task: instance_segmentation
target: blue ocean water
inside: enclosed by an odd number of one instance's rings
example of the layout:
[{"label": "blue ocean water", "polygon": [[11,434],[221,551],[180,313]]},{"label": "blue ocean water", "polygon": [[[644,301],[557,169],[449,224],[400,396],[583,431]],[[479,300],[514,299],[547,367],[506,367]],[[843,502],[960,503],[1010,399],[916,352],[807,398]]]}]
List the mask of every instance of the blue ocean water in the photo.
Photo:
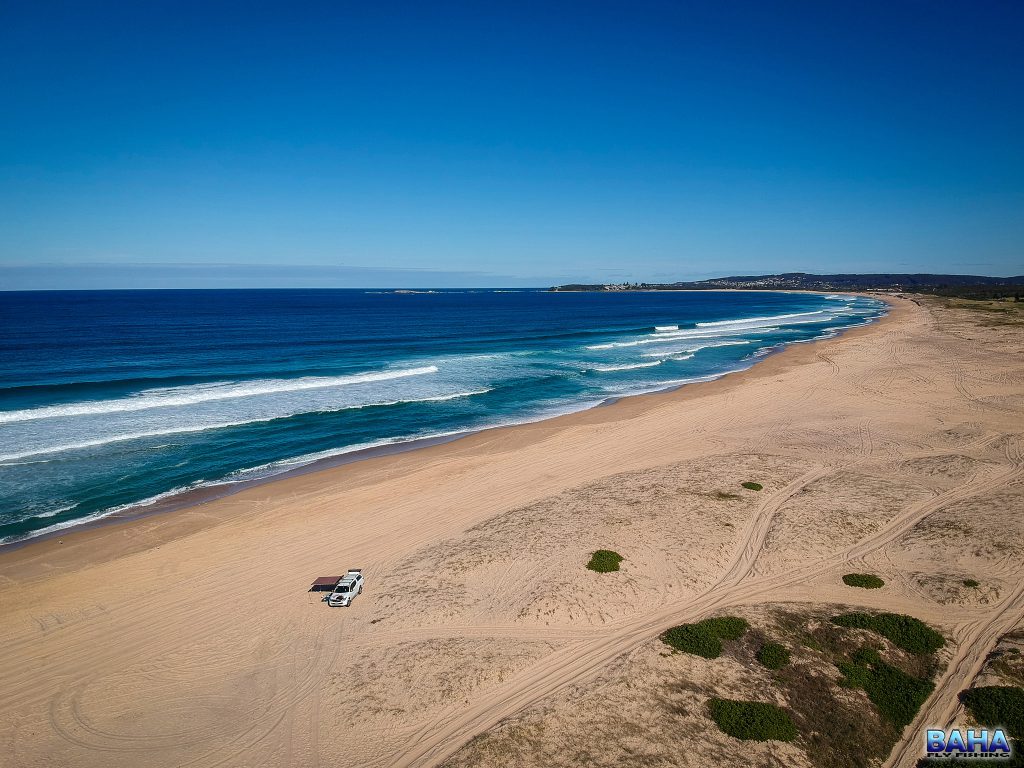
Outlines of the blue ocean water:
[{"label": "blue ocean water", "polygon": [[747,367],[779,345],[825,337],[882,315],[884,304],[864,297],[758,292],[555,293],[523,290],[438,291],[426,293],[350,290],[0,292],[0,541],[12,542],[196,488],[255,479],[348,451],[542,418],[589,407],[606,400],[712,378]]}]

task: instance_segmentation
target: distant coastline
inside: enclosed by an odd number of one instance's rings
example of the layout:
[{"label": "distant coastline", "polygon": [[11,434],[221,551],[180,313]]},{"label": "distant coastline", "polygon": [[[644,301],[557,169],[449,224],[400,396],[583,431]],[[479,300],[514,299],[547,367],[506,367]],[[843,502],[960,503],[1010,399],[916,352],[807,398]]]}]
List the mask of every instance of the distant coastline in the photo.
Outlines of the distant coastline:
[{"label": "distant coastline", "polygon": [[605,292],[738,290],[749,291],[873,292],[913,292],[955,297],[982,299],[999,299],[1010,298],[1019,301],[1024,292],[1024,276],[1004,277],[919,273],[831,274],[784,273],[780,274],[749,276],[734,276],[695,281],[682,281],[667,283],[568,284],[549,288],[550,292]]}]

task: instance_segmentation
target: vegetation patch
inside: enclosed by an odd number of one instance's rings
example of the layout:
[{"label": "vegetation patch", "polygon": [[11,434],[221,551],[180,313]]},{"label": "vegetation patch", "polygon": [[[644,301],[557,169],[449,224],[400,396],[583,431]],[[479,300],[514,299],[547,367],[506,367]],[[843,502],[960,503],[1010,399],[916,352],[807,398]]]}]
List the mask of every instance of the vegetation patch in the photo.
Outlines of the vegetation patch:
[{"label": "vegetation patch", "polygon": [[[846,628],[829,620],[833,614],[781,608],[772,611],[770,626],[754,621],[744,637],[724,650],[723,655],[733,656],[744,664],[753,680],[761,668],[762,684],[778,694],[796,728],[800,748],[805,751],[810,764],[823,768],[861,768],[882,763],[900,737],[900,729],[892,722],[905,720],[909,711],[918,711],[942,662],[933,654],[911,654],[887,639]],[[758,659],[759,651],[769,642],[781,643],[790,651],[791,663],[770,673],[767,680]],[[910,695],[909,706],[884,699],[885,685],[917,692],[917,701]],[[721,689],[707,693],[711,696],[739,696]],[[844,693],[836,685],[860,689],[865,693]],[[842,677],[836,672],[837,666],[844,670]],[[867,691],[874,691],[874,700]]]},{"label": "vegetation patch", "polygon": [[976,580],[972,579],[965,579],[961,582],[965,587],[972,588],[976,588],[980,586],[980,582]]},{"label": "vegetation patch", "polygon": [[1018,740],[1024,739],[1024,689],[1011,686],[987,686],[964,690],[959,695],[959,699],[980,725],[992,727],[1003,726],[1011,738]]},{"label": "vegetation patch", "polygon": [[741,483],[741,486],[746,489],[753,491],[760,491],[764,488],[761,484],[754,482],[748,482],[750,481]]},{"label": "vegetation patch", "polygon": [[764,666],[770,669],[780,669],[790,663],[790,653],[788,649],[782,645],[777,643],[766,643],[760,649],[757,654],[758,661]]},{"label": "vegetation patch", "polygon": [[619,571],[620,565],[624,558],[619,554],[610,550],[601,549],[594,552],[586,566],[590,570],[603,573]]},{"label": "vegetation patch", "polygon": [[685,624],[670,628],[661,635],[661,640],[676,650],[712,659],[718,657],[722,651],[722,640],[735,640],[742,636],[749,626],[745,619],[735,617],[716,617],[692,624]]},{"label": "vegetation patch", "polygon": [[923,622],[913,617],[891,613],[871,614],[854,612],[832,617],[832,623],[843,627],[870,630],[888,639],[900,648],[914,654],[920,655],[932,653],[946,645],[943,636]]},{"label": "vegetation patch", "polygon": [[715,498],[722,500],[733,500],[742,498],[739,494],[731,493],[730,492],[716,491],[714,494]]},{"label": "vegetation patch", "polygon": [[716,699],[710,699],[709,708],[712,718],[723,732],[738,739],[762,741],[774,740],[790,742],[796,738],[797,732],[792,720],[786,711],[772,704],[756,702]]},{"label": "vegetation patch", "polygon": [[933,682],[914,677],[883,661],[875,649],[863,649],[850,661],[840,661],[837,665],[843,677],[839,682],[842,687],[863,689],[884,719],[899,730],[911,722],[934,688]]},{"label": "vegetation patch", "polygon": [[870,574],[846,574],[842,576],[843,582],[849,586],[867,589],[876,589],[884,586],[884,582],[880,577]]}]

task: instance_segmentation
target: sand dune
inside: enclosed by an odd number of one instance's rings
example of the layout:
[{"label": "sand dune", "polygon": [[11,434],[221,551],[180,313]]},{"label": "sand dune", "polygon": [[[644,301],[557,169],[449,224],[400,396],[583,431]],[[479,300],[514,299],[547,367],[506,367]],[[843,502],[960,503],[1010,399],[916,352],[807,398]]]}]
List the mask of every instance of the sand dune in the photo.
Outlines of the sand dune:
[{"label": "sand dune", "polygon": [[[811,627],[834,605],[910,612],[950,637],[935,692],[897,742],[886,765],[913,766],[920,749],[918,725],[950,722],[959,715],[956,694],[982,674],[987,654],[1024,621],[1024,581],[1020,573],[1024,496],[1024,338],[1018,325],[992,325],[967,312],[897,300],[888,319],[829,341],[795,346],[744,373],[541,423],[483,433],[448,444],[266,484],[195,508],[75,533],[0,554],[0,763],[13,766],[287,766],[708,765],[708,748],[726,765],[815,765],[817,747],[809,743],[743,745],[717,731],[698,705],[708,690],[780,698],[785,695],[734,658],[714,660],[662,655],[657,635],[671,625],[729,611],[747,617],[759,632]],[[329,609],[305,590],[312,578],[350,566],[364,567],[368,588],[350,609]],[[619,573],[597,574],[582,567],[593,550],[608,547],[626,556]],[[887,581],[883,590],[855,590],[839,579],[850,571],[876,573]],[[801,659],[809,681],[825,674],[810,654]]]}]

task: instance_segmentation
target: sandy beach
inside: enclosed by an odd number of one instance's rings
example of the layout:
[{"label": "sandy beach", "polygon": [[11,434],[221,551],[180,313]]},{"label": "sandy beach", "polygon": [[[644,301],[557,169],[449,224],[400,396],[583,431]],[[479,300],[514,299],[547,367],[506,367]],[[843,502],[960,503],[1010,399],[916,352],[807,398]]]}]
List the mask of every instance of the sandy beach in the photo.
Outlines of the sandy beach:
[{"label": "sandy beach", "polygon": [[[3,766],[389,766],[708,765],[708,748],[727,765],[815,765],[814,753],[799,741],[740,743],[719,732],[698,704],[710,690],[773,698],[770,681],[732,657],[713,661],[662,654],[658,634],[673,625],[729,611],[768,631],[842,605],[906,613],[928,622],[948,637],[935,690],[882,765],[913,766],[920,754],[919,726],[962,718],[956,696],[982,673],[987,654],[1024,622],[1024,333],[1021,326],[934,302],[895,298],[886,319],[827,341],[795,345],[741,373],[534,424],[491,430],[450,442],[267,483],[195,507],[74,532],[0,552],[0,760]],[[313,578],[363,567],[367,588],[349,609],[329,609],[308,587]],[[583,568],[591,552],[611,548],[625,557],[619,573],[599,574]],[[883,589],[852,589],[839,578],[850,571],[880,575]],[[652,714],[671,687],[673,704]]]}]

